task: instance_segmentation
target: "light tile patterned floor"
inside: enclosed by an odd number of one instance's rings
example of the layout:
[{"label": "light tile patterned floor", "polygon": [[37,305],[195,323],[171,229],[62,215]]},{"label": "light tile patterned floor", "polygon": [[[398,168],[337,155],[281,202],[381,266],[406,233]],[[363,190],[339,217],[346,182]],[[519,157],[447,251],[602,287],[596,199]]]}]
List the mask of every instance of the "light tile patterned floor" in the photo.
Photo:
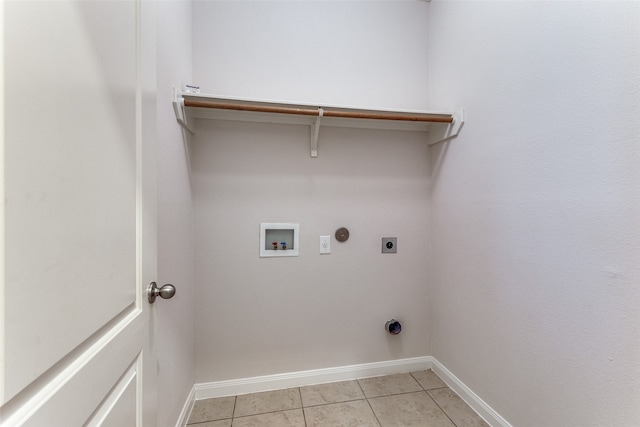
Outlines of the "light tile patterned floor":
[{"label": "light tile patterned floor", "polygon": [[190,427],[339,427],[343,426],[400,427],[411,426],[432,427],[489,427],[486,423],[431,370],[280,390],[196,401],[188,422]]}]

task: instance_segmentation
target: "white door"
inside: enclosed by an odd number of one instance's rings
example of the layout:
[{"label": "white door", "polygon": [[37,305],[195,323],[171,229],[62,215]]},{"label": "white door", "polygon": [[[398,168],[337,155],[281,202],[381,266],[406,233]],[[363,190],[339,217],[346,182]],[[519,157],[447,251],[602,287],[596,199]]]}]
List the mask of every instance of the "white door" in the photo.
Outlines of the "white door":
[{"label": "white door", "polygon": [[152,2],[137,0],[39,1],[2,1],[4,119],[2,133],[3,196],[2,217],[1,289],[0,376],[1,426],[60,426],[103,425],[114,426],[155,426],[155,377],[157,370],[153,345],[153,307],[146,300],[146,285],[155,279],[156,261],[155,163],[152,140],[155,129],[155,39]]}]

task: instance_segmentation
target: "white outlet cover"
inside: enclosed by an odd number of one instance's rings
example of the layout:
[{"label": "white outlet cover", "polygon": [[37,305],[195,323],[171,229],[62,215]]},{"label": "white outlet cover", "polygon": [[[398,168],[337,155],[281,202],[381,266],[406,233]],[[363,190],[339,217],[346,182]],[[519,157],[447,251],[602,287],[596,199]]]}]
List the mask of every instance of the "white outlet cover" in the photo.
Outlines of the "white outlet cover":
[{"label": "white outlet cover", "polygon": [[330,254],[331,252],[331,236],[326,235],[328,236],[320,236],[320,254]]}]

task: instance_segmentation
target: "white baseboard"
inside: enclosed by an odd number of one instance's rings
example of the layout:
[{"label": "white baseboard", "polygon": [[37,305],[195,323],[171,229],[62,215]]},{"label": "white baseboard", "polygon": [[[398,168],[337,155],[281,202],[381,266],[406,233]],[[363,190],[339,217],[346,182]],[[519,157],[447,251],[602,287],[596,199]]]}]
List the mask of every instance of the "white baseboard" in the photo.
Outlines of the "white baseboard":
[{"label": "white baseboard", "polygon": [[492,427],[512,427],[511,424],[485,402],[443,365],[431,356],[431,369],[455,392],[479,415]]},{"label": "white baseboard", "polygon": [[195,384],[195,399],[199,400],[208,398],[230,396],[265,391],[355,379],[430,369],[433,358],[428,356],[362,364],[320,369],[231,380]]},{"label": "white baseboard", "polygon": [[181,417],[185,423],[195,400],[229,396],[280,389],[364,378],[377,376],[419,371],[431,369],[477,413],[489,424],[494,427],[512,427],[510,423],[501,416],[443,365],[432,356],[419,357],[320,369],[262,376],[239,379],[195,384],[193,389],[186,403]]},{"label": "white baseboard", "polygon": [[182,427],[186,426],[187,422],[194,405],[195,401],[195,385],[188,395],[177,422],[175,427]]}]

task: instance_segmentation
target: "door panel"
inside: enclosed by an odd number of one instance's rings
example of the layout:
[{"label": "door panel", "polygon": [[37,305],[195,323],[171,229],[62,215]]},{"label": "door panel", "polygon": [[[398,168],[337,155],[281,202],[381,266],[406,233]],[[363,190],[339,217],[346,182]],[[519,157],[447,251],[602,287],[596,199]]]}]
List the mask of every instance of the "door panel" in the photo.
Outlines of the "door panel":
[{"label": "door panel", "polygon": [[150,307],[145,299],[146,283],[155,280],[155,194],[153,142],[155,109],[150,92],[155,90],[155,40],[152,5],[140,0],[66,1],[7,1],[3,3],[4,61],[4,269],[2,276],[3,308],[1,422],[7,425],[147,425],[152,425],[153,393],[155,362],[151,336]]},{"label": "door panel", "polygon": [[[138,373],[143,362],[136,350],[137,345],[133,342],[140,337],[139,330],[131,325],[139,322],[140,314],[132,312],[98,342],[79,357],[76,357],[70,365],[40,390],[40,396],[35,397],[37,402],[35,411],[32,406],[34,402],[24,408],[32,410],[34,414],[27,414],[26,410],[17,419],[26,419],[25,426],[80,426],[92,420],[106,418],[105,410],[109,408],[128,373],[133,370],[134,375]],[[131,418],[130,422],[121,425],[135,426],[135,418]],[[136,409],[136,399],[131,402]]]},{"label": "door panel", "polygon": [[110,394],[107,399],[99,409],[98,413],[86,424],[87,426],[120,427],[125,426],[135,415],[136,407],[136,403],[135,399],[138,374],[135,370],[129,370],[114,390]]},{"label": "door panel", "polygon": [[[100,2],[57,2],[8,2],[5,6],[6,43],[5,58],[5,195],[7,202],[5,213],[5,298],[11,303],[6,306],[5,394],[9,399],[135,301],[136,275],[135,89],[136,85],[135,40],[135,3],[115,2],[108,7]],[[94,41],[102,36],[94,32],[103,30],[86,21],[94,12],[91,8],[99,8],[112,26],[102,37],[113,38],[114,53]],[[122,71],[111,73],[102,69],[101,64],[115,61],[121,64]],[[101,289],[109,289],[109,297],[103,298]],[[11,328],[19,320],[20,328]],[[109,95],[116,92],[113,102]]]}]

